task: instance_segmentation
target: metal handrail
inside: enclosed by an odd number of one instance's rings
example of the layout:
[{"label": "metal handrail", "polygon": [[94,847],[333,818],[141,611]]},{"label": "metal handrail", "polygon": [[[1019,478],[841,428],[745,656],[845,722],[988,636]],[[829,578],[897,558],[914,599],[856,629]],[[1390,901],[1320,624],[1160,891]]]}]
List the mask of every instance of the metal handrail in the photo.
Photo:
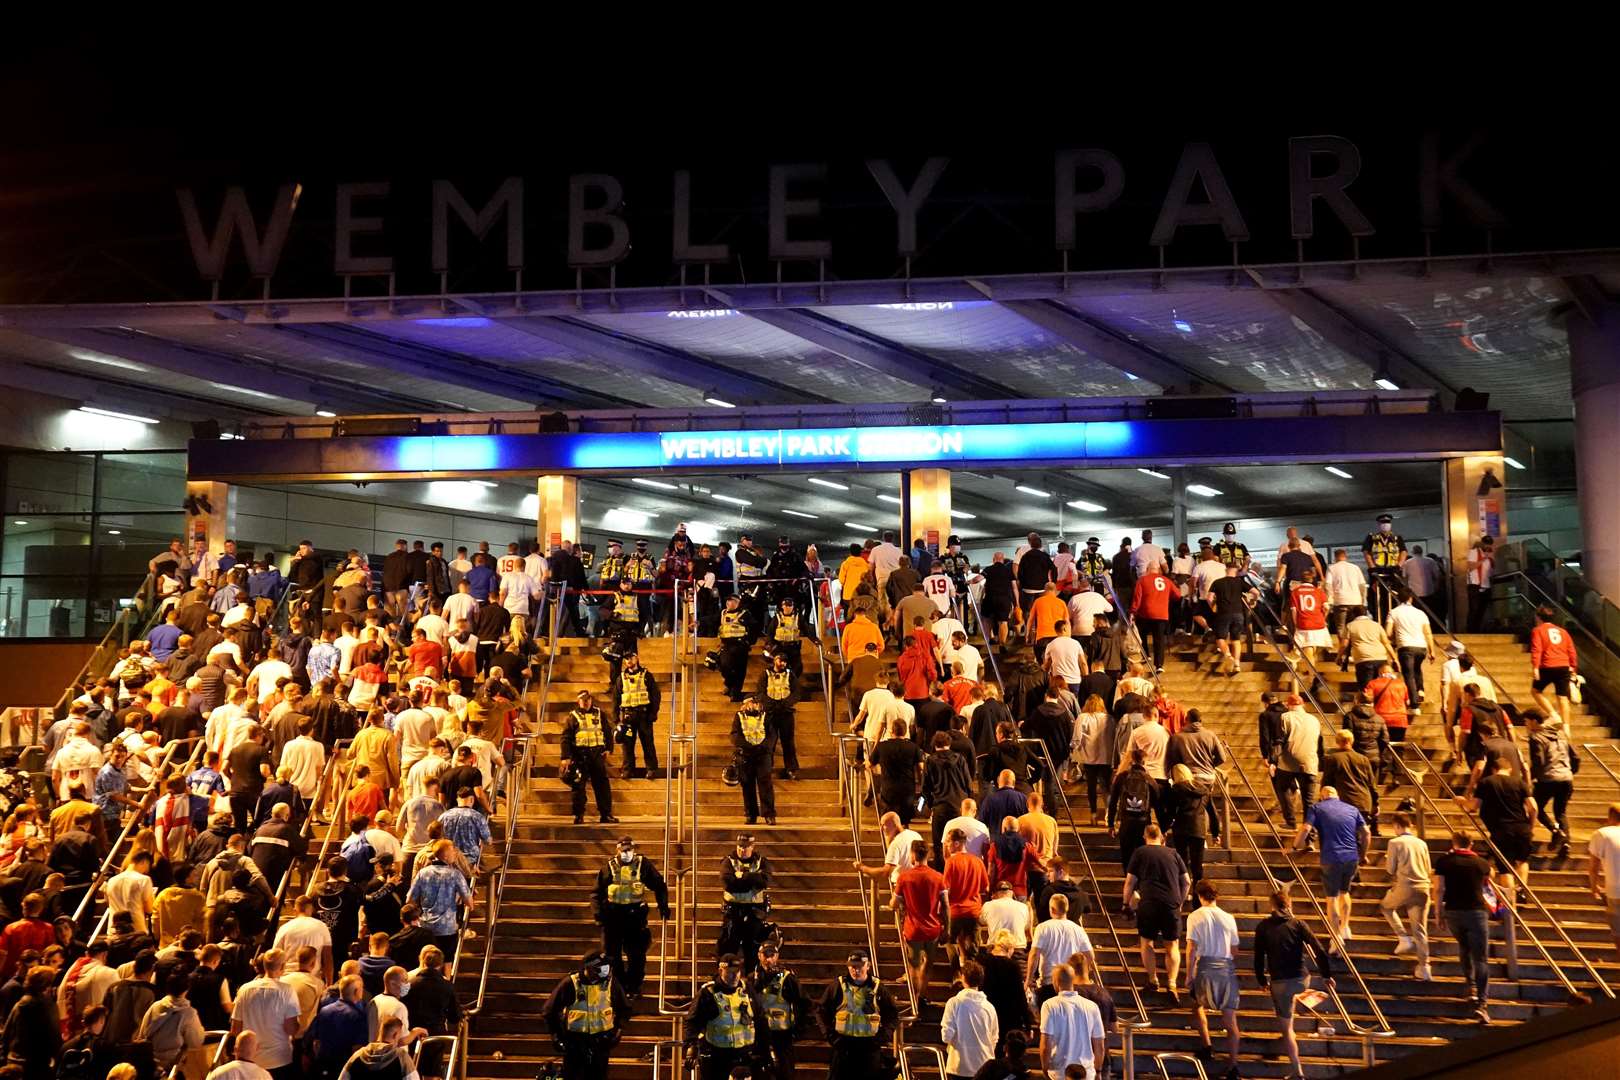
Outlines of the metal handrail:
[{"label": "metal handrail", "polygon": [[[1233,771],[1242,782],[1256,811],[1277,845],[1279,854],[1330,937],[1342,962],[1357,984],[1378,1027],[1368,1028],[1358,1023],[1350,1014],[1336,987],[1328,986],[1328,993],[1348,1031],[1363,1040],[1365,1057],[1370,1065],[1374,1052],[1368,1040],[1392,1037],[1396,1034],[1376,1001],[1333,923],[1327,916],[1303,872],[1290,853],[1290,840],[1285,839],[1261,801],[1233,749],[1225,738],[1216,734]],[[1280,886],[1243,815],[1235,813],[1234,818],[1242,831],[1274,892]],[[1222,780],[1224,796],[1230,800],[1230,788],[1225,774],[1217,771]]]},{"label": "metal handrail", "polygon": [[[1044,742],[1037,738],[1021,737],[1018,742],[1034,749],[1042,761],[1050,782],[1047,786],[1056,796],[1080,854],[1096,903],[1096,910],[1102,917],[1108,934],[1120,963],[1138,1019],[1122,1021],[1125,1028],[1145,1028],[1151,1026],[1151,1018],[1135,980],[1129,977],[1130,968],[1128,958],[1111,915],[1094,865],[1079,830],[1065,791]],[[1131,1068],[1131,1063],[1127,1063],[1127,1073]]]},{"label": "metal handrail", "polygon": [[974,621],[978,627],[985,646],[985,658],[989,665],[996,685],[1005,692],[1005,685],[1001,677],[995,655],[996,650],[988,636],[988,629],[982,616],[980,606],[969,589],[966,593],[968,603],[974,613]]},{"label": "metal handrail", "polygon": [[1582,748],[1586,750],[1591,758],[1617,786],[1620,786],[1620,776],[1604,762],[1598,752],[1605,749],[1620,757],[1620,747],[1613,743],[1582,743]]},{"label": "metal handrail", "polygon": [[[1435,770],[1432,761],[1420,746],[1408,743],[1410,749],[1416,752],[1423,764],[1440,785],[1444,793],[1484,842],[1499,866],[1505,867],[1517,886],[1546,920],[1560,940],[1571,952],[1603,994],[1612,1000],[1616,995],[1538,896],[1490,838],[1489,832],[1473,810],[1469,809],[1442,774]],[[1578,990],[1564,973],[1562,967],[1554,961],[1520,909],[1518,902],[1509,902],[1504,905],[1519,925],[1543,959],[1555,973],[1573,998],[1583,1002],[1588,998]],[[1423,787],[1403,759],[1396,759],[1421,796],[1434,810],[1441,823],[1449,830],[1455,831],[1444,811]]]},{"label": "metal handrail", "polygon": [[115,841],[110,846],[107,854],[73,915],[74,922],[80,923],[97,895],[99,888],[110,875],[111,868],[118,859],[120,851],[140,822],[162,794],[164,782],[174,771],[174,754],[181,745],[193,744],[184,766],[193,765],[203,744],[201,736],[192,736],[184,739],[175,740],[166,745],[164,753],[154,771],[154,779],[138,810],[133,813]]},{"label": "metal handrail", "polygon": [[[1470,650],[1469,654],[1472,664],[1472,668],[1489,680],[1502,700],[1518,708],[1517,703],[1508,689],[1489,669],[1476,654]],[[1453,632],[1447,620],[1414,594],[1410,597],[1412,604],[1438,625],[1449,636],[1455,639],[1457,635]],[[1395,589],[1383,578],[1375,575],[1372,580],[1372,587],[1383,590],[1387,594],[1386,601],[1389,607],[1393,607]],[[1446,702],[1440,701],[1443,721],[1445,718]]]},{"label": "metal handrail", "polygon": [[[274,894],[274,900],[266,922],[267,927],[277,927],[294,870],[300,860],[293,859],[283,872]],[[324,765],[317,792],[317,801],[336,771],[343,749],[351,744],[352,740],[339,740],[334,745],[333,750]],[[299,830],[307,839],[312,839],[315,833],[316,805],[310,805]],[[251,852],[252,840],[249,836],[247,849]]]},{"label": "metal handrail", "polygon": [[946,1069],[946,1057],[942,1050],[936,1045],[930,1044],[916,1044],[906,1043],[902,1041],[898,1049],[897,1059],[902,1071],[902,1075],[908,1080],[911,1074],[907,1060],[907,1055],[913,1053],[921,1053],[930,1055],[934,1060],[937,1070],[937,1074],[942,1080],[948,1075]]},{"label": "metal handrail", "polygon": [[[125,644],[139,636],[131,633],[130,623],[138,616],[146,620],[157,611],[159,606],[152,588],[155,580],[154,574],[149,571],[142,581],[136,592],[134,605],[123,609],[58,699],[53,710],[58,719],[64,715],[78,688],[91,671],[108,652],[116,638]],[[143,606],[141,601],[149,596],[152,603]],[[116,648],[111,648],[111,652],[116,654]],[[38,741],[37,731],[34,741]]]},{"label": "metal handrail", "polygon": [[[840,773],[850,778],[845,785],[845,810],[849,814],[853,853],[858,860],[862,855],[862,844],[860,824],[862,797],[859,792],[858,774],[860,769],[851,758],[846,748],[854,740],[862,738],[854,734],[841,734],[836,737]],[[868,951],[874,977],[878,974],[878,955],[875,926],[876,920],[876,884],[871,885],[872,896],[868,898],[867,875],[857,870],[856,875],[862,909],[863,925],[866,932]]]},{"label": "metal handrail", "polygon": [[[698,824],[697,729],[699,698],[699,670],[695,655],[697,639],[695,621],[696,587],[677,578],[673,588],[674,626],[671,636],[672,661],[669,723],[666,737],[665,804],[661,864],[676,888],[676,932],[675,949],[677,965],[688,929],[691,934],[689,981],[691,994],[696,995],[698,982],[697,937],[699,907],[695,857]],[[658,1015],[672,1018],[674,1024],[687,1009],[668,999],[670,946],[668,918],[661,920],[658,989],[655,1004]],[[677,845],[683,841],[689,810],[692,850],[688,865],[678,868],[673,861]],[[689,624],[685,605],[691,604],[693,619]],[[683,585],[688,586],[683,603]],[[687,879],[692,882],[688,897]]]},{"label": "metal handrail", "polygon": [[[536,735],[523,738],[523,749],[519,757],[520,781],[516,786],[511,783],[511,771],[508,772],[507,809],[503,853],[498,871],[491,875],[485,919],[485,947],[477,997],[474,1006],[466,1010],[464,1015],[477,1015],[482,1008],[494,955],[494,933],[499,905],[503,896],[506,879],[516,842],[517,823],[522,797],[528,786],[532,744],[539,739]],[[450,979],[454,982],[462,958],[466,953],[465,945],[471,922],[468,918],[461,928],[456,955],[451,967]]]}]

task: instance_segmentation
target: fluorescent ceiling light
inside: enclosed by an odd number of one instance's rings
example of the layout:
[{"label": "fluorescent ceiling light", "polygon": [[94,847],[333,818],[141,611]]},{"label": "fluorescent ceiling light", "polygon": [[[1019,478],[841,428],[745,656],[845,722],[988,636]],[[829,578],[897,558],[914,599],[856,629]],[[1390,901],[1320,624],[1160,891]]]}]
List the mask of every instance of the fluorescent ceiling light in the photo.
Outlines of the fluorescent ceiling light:
[{"label": "fluorescent ceiling light", "polygon": [[807,482],[825,487],[843,491],[849,490],[847,485],[833,481],[827,480],[817,477],[811,477]]},{"label": "fluorescent ceiling light", "polygon": [[1105,513],[1107,508],[1101,505],[1085,500],[1076,499],[1065,503],[1068,507],[1092,513]]},{"label": "fluorescent ceiling light", "polygon": [[14,520],[13,523],[14,526],[26,526],[30,523],[26,520]]},{"label": "fluorescent ceiling light", "polygon": [[1015,485],[1015,490],[1033,496],[1047,498],[1051,497],[1051,493],[1047,491],[1023,485]]},{"label": "fluorescent ceiling light", "polygon": [[412,320],[415,324],[423,326],[465,328],[470,327],[486,327],[492,324],[491,318],[479,316],[447,316]]},{"label": "fluorescent ceiling light", "polygon": [[324,408],[317,408],[313,414],[317,416],[327,418],[334,418],[337,414],[332,410]]},{"label": "fluorescent ceiling light", "polygon": [[1150,468],[1138,468],[1137,472],[1163,480],[1169,480],[1172,478],[1168,475]]},{"label": "fluorescent ceiling light", "polygon": [[672,491],[679,490],[679,485],[656,480],[636,477],[631,479],[632,483],[642,486]]},{"label": "fluorescent ceiling light", "polygon": [[747,506],[751,505],[751,500],[744,499],[719,493],[715,493],[710,496],[716,500],[739,506]]},{"label": "fluorescent ceiling light", "polygon": [[895,504],[901,504],[902,500],[897,496],[886,494],[880,494],[876,496],[879,500]]},{"label": "fluorescent ceiling light", "polygon": [[1326,466],[1324,471],[1344,479],[1353,479],[1352,474],[1336,466]]},{"label": "fluorescent ceiling light", "polygon": [[279,399],[279,395],[269,393],[217,381],[210,381],[209,385],[223,391],[264,399],[275,400]]},{"label": "fluorescent ceiling light", "polygon": [[246,436],[239,433],[223,432],[219,436],[220,440],[245,440]]},{"label": "fluorescent ceiling light", "polygon": [[877,531],[874,526],[864,524],[848,522],[847,521],[842,523],[849,528],[868,533]]},{"label": "fluorescent ceiling light", "polygon": [[1203,484],[1189,484],[1186,489],[1189,492],[1205,497],[1215,497],[1223,494],[1223,492]]},{"label": "fluorescent ceiling light", "polygon": [[147,372],[151,370],[148,366],[121,358],[77,349],[69,349],[68,356],[79,360],[109,367],[141,372]]},{"label": "fluorescent ceiling light", "polygon": [[88,414],[122,420],[148,425],[154,425],[159,423],[158,419],[87,405],[79,406],[77,411]]},{"label": "fluorescent ceiling light", "polygon": [[1389,378],[1380,376],[1374,379],[1375,385],[1382,389],[1390,391],[1397,391],[1401,389],[1399,385]]},{"label": "fluorescent ceiling light", "polygon": [[1510,456],[1504,456],[1504,463],[1509,467],[1520,470],[1524,470],[1526,466],[1516,459]]},{"label": "fluorescent ceiling light", "polygon": [[818,520],[818,516],[816,515],[791,509],[784,508],[781,513],[796,517],[813,520]]},{"label": "fluorescent ceiling light", "polygon": [[704,399],[706,403],[717,407],[728,408],[733,408],[737,407],[733,403],[712,395],[706,395]]},{"label": "fluorescent ceiling light", "polygon": [[955,519],[970,520],[976,519],[976,515],[965,511],[952,509],[949,516]]},{"label": "fluorescent ceiling light", "polygon": [[497,488],[499,485],[495,482],[484,480],[476,480],[476,479],[469,482],[473,484],[485,488]]},{"label": "fluorescent ceiling light", "polygon": [[121,530],[113,529],[108,530],[108,535],[121,535]]},{"label": "fluorescent ceiling light", "polygon": [[1182,319],[1178,318],[1172,322],[1173,327],[1179,332],[1189,334],[1193,332],[1194,328],[1190,323]]}]

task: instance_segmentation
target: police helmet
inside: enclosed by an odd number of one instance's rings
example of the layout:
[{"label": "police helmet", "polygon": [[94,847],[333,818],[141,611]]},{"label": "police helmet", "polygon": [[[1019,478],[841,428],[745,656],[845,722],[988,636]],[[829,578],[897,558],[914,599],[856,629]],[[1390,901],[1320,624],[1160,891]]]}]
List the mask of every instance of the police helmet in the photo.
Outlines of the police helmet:
[{"label": "police helmet", "polygon": [[1377,516],[1375,520],[1377,524],[1388,524],[1393,522],[1393,516],[1387,513],[1384,513]]},{"label": "police helmet", "polygon": [[1222,529],[1223,535],[1235,535],[1237,530],[1235,524],[1232,522],[1228,522],[1223,525]]}]

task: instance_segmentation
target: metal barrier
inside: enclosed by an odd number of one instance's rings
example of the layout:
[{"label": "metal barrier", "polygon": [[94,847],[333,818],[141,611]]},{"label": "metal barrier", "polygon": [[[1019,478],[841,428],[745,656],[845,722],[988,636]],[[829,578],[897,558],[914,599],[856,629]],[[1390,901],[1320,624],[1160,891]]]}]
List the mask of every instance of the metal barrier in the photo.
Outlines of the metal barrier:
[{"label": "metal barrier", "polygon": [[1612,743],[1584,743],[1581,748],[1586,750],[1589,756],[1617,787],[1620,787],[1620,774],[1602,760],[1601,752],[1606,750],[1620,760],[1620,747]]},{"label": "metal barrier", "polygon": [[[861,808],[862,800],[858,775],[860,768],[850,748],[852,743],[862,741],[862,736],[855,734],[841,734],[836,737],[840,772],[850,777],[844,786],[844,808],[849,817],[853,855],[858,860],[862,858]],[[870,897],[867,875],[857,869],[856,875],[866,934],[868,954],[871,960],[874,978],[878,973],[879,959],[876,930],[876,907],[877,885],[870,884]],[[915,1014],[915,996],[913,990],[913,1014]]]},{"label": "metal barrier", "polygon": [[[117,618],[58,699],[53,710],[58,720],[64,716],[80,684],[88,677],[103,677],[111,672],[119,650],[140,637],[152,624],[159,607],[153,594],[154,576],[150,571],[140,584],[131,606],[122,608]],[[41,737],[36,727],[32,742],[39,743]]]},{"label": "metal barrier", "polygon": [[1174,1061],[1191,1065],[1198,1080],[1207,1080],[1207,1075],[1202,1062],[1198,1057],[1192,1054],[1176,1052],[1162,1052],[1154,1055],[1155,1066],[1163,1080],[1172,1080],[1172,1076],[1169,1070],[1169,1063]]},{"label": "metal barrier", "polygon": [[[696,884],[696,853],[699,812],[696,739],[699,704],[701,666],[696,655],[697,640],[695,623],[696,589],[686,582],[676,581],[674,591],[674,631],[671,636],[672,660],[669,727],[666,737],[665,804],[661,863],[668,881],[674,881],[675,940],[671,948],[669,919],[661,920],[657,1015],[671,1018],[675,1038],[680,1039],[679,1023],[686,1011],[685,1003],[679,1004],[669,994],[671,955],[679,966],[683,948],[688,954],[688,1001],[698,990],[698,890]],[[684,842],[689,827],[691,840],[686,865],[678,866],[675,861],[677,850]]]}]

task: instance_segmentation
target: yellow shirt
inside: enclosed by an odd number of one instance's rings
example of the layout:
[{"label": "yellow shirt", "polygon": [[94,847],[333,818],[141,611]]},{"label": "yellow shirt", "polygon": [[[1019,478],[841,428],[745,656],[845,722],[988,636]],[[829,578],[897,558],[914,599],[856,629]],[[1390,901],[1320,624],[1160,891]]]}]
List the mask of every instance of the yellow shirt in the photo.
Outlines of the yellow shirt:
[{"label": "yellow shirt", "polygon": [[882,632],[870,619],[860,616],[851,621],[844,629],[842,639],[846,662],[865,654],[865,646],[867,642],[875,642],[878,647],[877,652],[881,654],[884,642]]},{"label": "yellow shirt", "polygon": [[849,556],[839,565],[838,576],[844,600],[851,599],[861,581],[871,570],[870,564],[863,558],[858,556]]},{"label": "yellow shirt", "polygon": [[165,947],[177,938],[184,927],[202,930],[205,901],[204,893],[196,889],[171,886],[161,891],[156,897],[153,908],[153,928],[158,936],[159,947]]}]

